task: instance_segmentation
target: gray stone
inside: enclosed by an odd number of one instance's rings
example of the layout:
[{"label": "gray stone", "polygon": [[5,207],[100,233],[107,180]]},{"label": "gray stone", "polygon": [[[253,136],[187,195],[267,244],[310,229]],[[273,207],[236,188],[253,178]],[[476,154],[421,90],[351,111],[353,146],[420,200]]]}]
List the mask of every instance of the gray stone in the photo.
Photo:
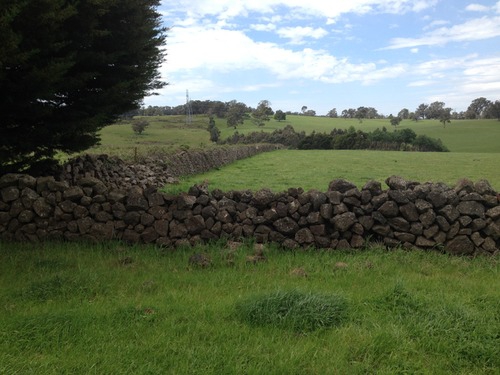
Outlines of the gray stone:
[{"label": "gray stone", "polygon": [[356,223],[356,217],[354,213],[350,212],[347,212],[342,214],[335,216],[332,220],[336,230],[343,232],[347,231],[350,227]]},{"label": "gray stone", "polygon": [[46,202],[44,198],[39,198],[33,202],[33,209],[35,212],[39,217],[46,218],[50,217],[53,212],[53,207]]},{"label": "gray stone", "polygon": [[452,254],[457,255],[465,255],[472,254],[475,248],[474,244],[469,237],[464,235],[460,235],[449,241],[445,245],[445,251]]},{"label": "gray stone", "polygon": [[328,191],[337,191],[341,193],[344,193],[351,189],[356,188],[356,185],[344,179],[338,179],[331,181],[329,184]]},{"label": "gray stone", "polygon": [[433,207],[432,204],[422,199],[417,199],[415,202],[415,206],[420,214],[427,211]]},{"label": "gray stone", "polygon": [[289,217],[287,217],[280,219],[276,220],[273,224],[274,228],[279,232],[286,235],[292,235],[296,233],[299,229],[299,226],[296,221]]},{"label": "gray stone", "polygon": [[205,225],[205,221],[204,218],[200,215],[189,217],[185,223],[186,228],[190,235],[200,234],[204,229],[206,229]]},{"label": "gray stone", "polygon": [[400,206],[399,209],[403,217],[410,222],[414,222],[419,220],[419,215],[414,203],[410,203]]},{"label": "gray stone", "polygon": [[410,227],[410,223],[408,221],[401,217],[394,217],[389,219],[388,220],[389,225],[395,230],[401,232],[405,232],[409,231]]},{"label": "gray stone", "polygon": [[436,246],[436,242],[434,241],[421,236],[420,236],[416,238],[415,244],[416,246],[422,248],[430,248]]},{"label": "gray stone", "polygon": [[378,210],[383,216],[387,218],[391,217],[395,217],[397,216],[399,212],[399,208],[396,202],[392,201],[388,201],[383,204],[382,205]]},{"label": "gray stone", "polygon": [[476,201],[464,201],[460,202],[457,208],[459,212],[463,215],[468,215],[474,217],[484,218],[485,216],[485,210],[484,206]]},{"label": "gray stone", "polygon": [[20,192],[18,188],[13,186],[9,186],[2,189],[1,188],[0,195],[1,197],[4,202],[9,202],[17,200],[20,196]]},{"label": "gray stone", "polygon": [[307,244],[311,244],[315,241],[314,236],[311,231],[307,228],[301,228],[295,235],[295,241],[303,245]]},{"label": "gray stone", "polygon": [[420,215],[419,220],[426,228],[430,227],[435,221],[436,217],[436,215],[433,210],[429,210]]},{"label": "gray stone", "polygon": [[447,200],[446,198],[441,191],[437,191],[433,190],[427,195],[427,201],[432,204],[434,208],[438,209],[446,205],[447,204]]},{"label": "gray stone", "polygon": [[456,219],[457,220],[460,215],[460,213],[457,208],[452,206],[453,205],[447,205],[445,206],[439,210],[439,213],[447,219],[449,223],[453,223]]},{"label": "gray stone", "polygon": [[63,198],[71,201],[78,202],[79,202],[84,195],[84,193],[82,189],[78,186],[74,186],[67,189],[63,192]]},{"label": "gray stone", "polygon": [[499,218],[500,218],[500,205],[497,206],[492,208],[487,211],[486,212],[486,216],[491,218],[491,219],[495,220]]},{"label": "gray stone", "polygon": [[134,194],[127,197],[125,206],[128,212],[129,211],[147,211],[149,208],[149,204],[145,197],[141,194]]},{"label": "gray stone", "polygon": [[390,189],[395,190],[404,190],[408,187],[408,182],[404,179],[402,177],[393,175],[394,176],[391,176],[385,180],[386,185],[389,186]]},{"label": "gray stone", "polygon": [[373,197],[382,193],[382,190],[381,183],[377,181],[373,180],[369,181],[363,186],[362,190],[366,190],[370,192]]},{"label": "gray stone", "polygon": [[33,212],[30,210],[24,210],[20,212],[18,216],[18,219],[20,223],[29,223],[33,220],[35,216]]}]

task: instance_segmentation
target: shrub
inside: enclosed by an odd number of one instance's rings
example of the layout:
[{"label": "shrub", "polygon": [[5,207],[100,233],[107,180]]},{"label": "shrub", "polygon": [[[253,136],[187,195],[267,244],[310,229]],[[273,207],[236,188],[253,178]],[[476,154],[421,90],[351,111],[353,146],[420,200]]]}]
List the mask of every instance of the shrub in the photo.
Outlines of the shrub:
[{"label": "shrub", "polygon": [[135,133],[140,135],[149,125],[149,123],[147,120],[141,119],[137,119],[139,120],[134,120],[132,123],[132,128]]},{"label": "shrub", "polygon": [[242,321],[248,324],[258,326],[272,326],[289,329],[298,332],[307,332],[339,325],[347,319],[347,302],[344,297],[336,295],[323,295],[315,293],[305,293],[298,291],[278,291],[270,294],[255,296],[249,298],[236,305],[236,316]]}]

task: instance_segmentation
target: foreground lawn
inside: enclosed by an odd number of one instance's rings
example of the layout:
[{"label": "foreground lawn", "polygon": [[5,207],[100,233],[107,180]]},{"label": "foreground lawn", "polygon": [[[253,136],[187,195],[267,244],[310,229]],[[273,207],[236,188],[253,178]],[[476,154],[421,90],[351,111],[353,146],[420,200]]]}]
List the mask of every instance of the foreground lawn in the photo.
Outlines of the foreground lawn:
[{"label": "foreground lawn", "polygon": [[218,188],[224,191],[269,188],[276,192],[284,191],[291,187],[301,187],[306,190],[315,189],[325,192],[331,179],[343,178],[354,183],[360,188],[369,180],[379,180],[385,189],[384,180],[392,175],[398,175],[406,179],[421,182],[443,182],[453,186],[459,179],[466,178],[476,181],[486,178],[496,190],[500,192],[500,176],[498,172],[499,154],[491,153],[434,153],[383,151],[331,150],[327,151],[319,150],[306,151],[292,150],[281,150],[255,156],[249,159],[241,160],[220,169],[182,179],[180,185],[169,185],[166,189],[172,192],[187,191],[190,186],[208,180],[210,189]]},{"label": "foreground lawn", "polygon": [[[430,252],[385,251],[377,248],[358,252],[283,252],[273,248],[264,250],[268,261],[250,265],[245,258],[253,252],[251,243],[232,254],[223,243],[201,248],[171,251],[145,247],[125,247],[115,243],[95,245],[55,244],[34,245],[0,243],[0,373],[5,374],[362,374],[370,373],[391,374],[497,374],[500,367],[500,291],[498,287],[500,272],[498,258],[467,259]],[[331,327],[303,332],[281,325],[250,323],[238,316],[237,307],[250,298],[286,291],[336,296],[347,302],[347,312],[340,323]],[[199,268],[189,265],[188,259],[195,252],[207,252],[214,262],[210,268]]]}]

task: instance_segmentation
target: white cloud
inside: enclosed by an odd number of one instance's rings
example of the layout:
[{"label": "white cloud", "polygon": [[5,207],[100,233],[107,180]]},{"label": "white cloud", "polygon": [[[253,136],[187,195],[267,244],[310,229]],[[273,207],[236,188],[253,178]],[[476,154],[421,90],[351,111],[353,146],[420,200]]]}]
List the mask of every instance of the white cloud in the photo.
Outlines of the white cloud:
[{"label": "white cloud", "polygon": [[436,81],[428,80],[417,80],[419,81],[410,82],[408,85],[408,87],[421,87],[428,86],[436,83],[434,82]]},{"label": "white cloud", "polygon": [[342,14],[349,13],[365,14],[372,12],[378,12],[398,14],[409,12],[420,12],[435,5],[438,0],[348,0],[338,0],[334,3],[323,0],[310,0],[305,2],[302,0],[162,0],[162,7],[169,9],[172,13],[176,11],[188,9],[191,16],[202,18],[208,16],[215,16],[220,19],[227,19],[235,17],[248,15],[249,12],[256,12],[264,14],[272,14],[280,7],[286,7],[290,9],[290,14],[294,14],[298,17],[306,15],[326,18],[330,24],[336,21]]},{"label": "white cloud", "polygon": [[329,34],[325,29],[321,28],[303,27],[299,26],[297,27],[287,27],[278,29],[277,33],[281,38],[285,38],[290,39],[291,44],[302,44],[304,39],[307,38],[319,39]]},{"label": "white cloud", "polygon": [[486,12],[490,10],[490,8],[486,6],[480,4],[472,3],[474,4],[470,4],[465,8],[467,11],[480,12]]},{"label": "white cloud", "polygon": [[267,23],[269,24],[254,24],[250,25],[250,28],[257,31],[274,31],[276,28],[275,24],[271,23]]},{"label": "white cloud", "polygon": [[410,52],[415,54],[419,52],[419,49],[415,47],[416,48],[412,48],[411,47]]},{"label": "white cloud", "polygon": [[396,38],[392,39],[389,46],[383,49],[390,49],[409,48],[423,46],[444,45],[451,42],[462,42],[486,39],[500,36],[500,17],[490,17],[486,16],[481,18],[471,20],[464,23],[447,28],[443,27],[424,34],[424,36],[417,38]]}]

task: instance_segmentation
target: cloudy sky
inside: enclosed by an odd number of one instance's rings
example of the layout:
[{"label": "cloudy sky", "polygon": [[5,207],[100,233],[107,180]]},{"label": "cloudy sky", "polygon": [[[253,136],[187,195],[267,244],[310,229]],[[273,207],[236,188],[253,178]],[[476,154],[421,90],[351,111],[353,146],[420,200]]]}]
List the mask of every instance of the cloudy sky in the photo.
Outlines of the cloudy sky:
[{"label": "cloudy sky", "polygon": [[145,98],[145,104],[174,106],[185,103],[187,89],[192,100],[237,100],[254,107],[262,100],[269,100],[274,110],[299,111],[304,105],[322,115],[336,107],[339,113],[344,109],[370,105],[387,115],[406,107],[413,111],[420,103],[428,103],[438,100],[457,111],[465,110],[473,99],[483,96],[491,100],[500,100],[500,1],[491,0],[466,1],[462,0],[176,0],[163,0],[160,9],[166,26],[170,27],[167,40],[167,57],[161,74],[169,84],[157,96]]}]

